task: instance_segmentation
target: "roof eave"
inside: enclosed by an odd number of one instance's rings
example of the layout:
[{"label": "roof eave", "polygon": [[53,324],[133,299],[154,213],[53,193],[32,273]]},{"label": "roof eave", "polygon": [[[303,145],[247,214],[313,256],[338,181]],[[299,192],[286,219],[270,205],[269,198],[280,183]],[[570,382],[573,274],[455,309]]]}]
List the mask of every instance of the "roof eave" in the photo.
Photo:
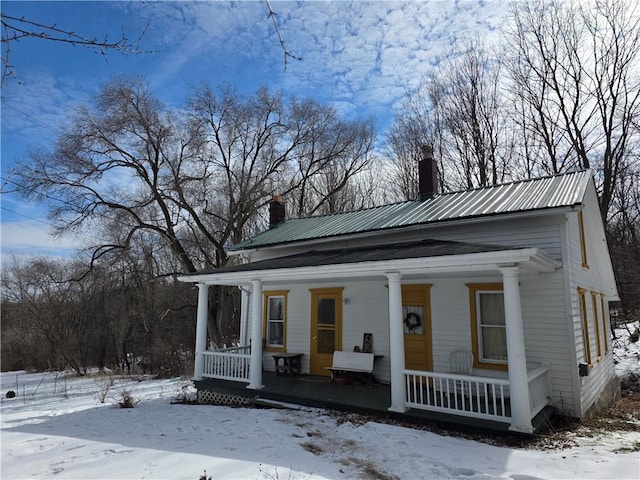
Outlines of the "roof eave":
[{"label": "roof eave", "polygon": [[519,266],[525,272],[534,273],[553,272],[563,265],[538,248],[526,248],[467,254],[412,258],[356,263],[345,263],[322,266],[313,266],[218,273],[194,274],[177,277],[179,281],[215,285],[243,285],[257,279],[267,282],[275,282],[325,279],[330,278],[352,278],[378,276],[382,277],[391,272],[396,272],[406,275],[428,272],[432,274],[496,270],[502,267]]}]

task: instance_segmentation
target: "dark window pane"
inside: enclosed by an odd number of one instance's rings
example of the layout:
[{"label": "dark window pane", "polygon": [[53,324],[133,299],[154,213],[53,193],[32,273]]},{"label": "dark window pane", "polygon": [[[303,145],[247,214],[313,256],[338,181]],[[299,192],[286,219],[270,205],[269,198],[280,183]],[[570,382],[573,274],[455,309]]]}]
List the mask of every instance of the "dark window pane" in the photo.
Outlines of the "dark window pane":
[{"label": "dark window pane", "polygon": [[318,324],[327,325],[335,325],[335,299],[331,298],[319,298],[318,301]]},{"label": "dark window pane", "polygon": [[489,360],[494,360],[507,361],[506,333],[506,329],[503,327],[482,327],[482,354],[484,359]]},{"label": "dark window pane", "polygon": [[284,322],[269,322],[268,327],[268,345],[283,346]]},{"label": "dark window pane", "polygon": [[269,309],[268,318],[271,320],[283,320],[283,297],[269,297]]},{"label": "dark window pane", "polygon": [[502,293],[479,293],[480,312],[481,324],[484,325],[505,325],[504,302],[504,297]]}]

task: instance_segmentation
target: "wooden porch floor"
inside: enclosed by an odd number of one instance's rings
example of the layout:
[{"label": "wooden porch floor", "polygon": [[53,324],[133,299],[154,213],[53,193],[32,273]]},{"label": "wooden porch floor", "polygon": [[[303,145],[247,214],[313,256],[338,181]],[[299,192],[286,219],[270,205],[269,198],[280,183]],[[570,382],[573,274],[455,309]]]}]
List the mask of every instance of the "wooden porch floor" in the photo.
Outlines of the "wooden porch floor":
[{"label": "wooden porch floor", "polygon": [[[213,379],[194,381],[197,389],[250,398],[258,404],[270,401],[372,415],[419,424],[455,425],[457,429],[476,431],[481,430],[509,432],[507,423],[414,409],[401,414],[388,411],[391,401],[390,385],[375,383],[353,383],[344,385],[332,383],[328,377],[303,375],[290,377],[286,376],[278,376],[271,372],[263,372],[263,380],[264,388],[260,390],[249,390],[244,383]],[[537,431],[544,425],[551,412],[543,410],[534,421],[534,427]]]}]

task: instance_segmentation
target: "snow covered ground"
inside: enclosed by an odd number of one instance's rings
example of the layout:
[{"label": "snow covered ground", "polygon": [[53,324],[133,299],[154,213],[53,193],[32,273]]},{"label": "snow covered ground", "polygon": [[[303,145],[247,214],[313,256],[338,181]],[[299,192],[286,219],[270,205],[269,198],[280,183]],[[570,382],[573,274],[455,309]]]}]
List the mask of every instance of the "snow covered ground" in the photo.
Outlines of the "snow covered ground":
[{"label": "snow covered ground", "polygon": [[[631,431],[592,432],[571,435],[571,448],[543,450],[501,447],[466,439],[439,435],[428,431],[369,421],[351,421],[357,417],[339,416],[320,409],[253,409],[175,404],[171,402],[189,391],[188,383],[180,379],[160,380],[119,380],[109,388],[104,403],[100,403],[108,385],[104,378],[79,378],[48,373],[9,372],[0,375],[1,409],[1,479],[180,479],[197,480],[206,472],[213,480],[228,479],[300,480],[313,479],[439,479],[443,478],[532,480],[537,479],[640,479],[640,433]],[[617,351],[623,357],[618,366],[619,376],[640,373],[640,349],[638,344],[627,345],[624,339]],[[141,402],[134,408],[124,409],[114,406],[127,392]],[[18,393],[14,399],[4,398],[9,389]]]}]

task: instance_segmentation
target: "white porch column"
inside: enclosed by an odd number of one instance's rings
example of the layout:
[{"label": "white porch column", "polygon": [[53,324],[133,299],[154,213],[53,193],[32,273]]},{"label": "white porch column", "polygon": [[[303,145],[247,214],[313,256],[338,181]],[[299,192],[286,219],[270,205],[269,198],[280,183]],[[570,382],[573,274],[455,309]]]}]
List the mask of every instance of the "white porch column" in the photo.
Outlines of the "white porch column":
[{"label": "white porch column", "polygon": [[510,388],[511,412],[511,424],[509,429],[515,431],[529,433],[533,432],[530,415],[529,388],[528,383],[524,336],[518,274],[520,270],[516,267],[499,268],[503,276],[503,285],[507,350],[508,360],[508,373]]},{"label": "white porch column", "polygon": [[252,389],[259,389],[263,388],[262,381],[262,282],[259,280],[252,280],[251,302],[252,306],[251,325],[251,349],[250,372],[250,382],[247,388]]},{"label": "white porch column", "polygon": [[403,373],[405,366],[404,343],[404,333],[402,319],[402,303],[401,274],[393,272],[387,274],[389,284],[388,288],[389,302],[389,323],[390,357],[391,405],[388,410],[401,413],[407,411],[406,402],[406,396],[405,381]]},{"label": "white porch column", "polygon": [[200,282],[198,285],[198,298],[196,332],[195,352],[194,371],[194,380],[201,380],[204,369],[204,353],[207,349],[208,306],[208,292],[209,286]]},{"label": "white porch column", "polygon": [[241,301],[240,324],[240,332],[239,343],[241,347],[248,344],[249,337],[248,333],[249,327],[248,329],[249,318],[248,314],[249,310],[249,293],[245,287],[239,286],[241,293]]}]

